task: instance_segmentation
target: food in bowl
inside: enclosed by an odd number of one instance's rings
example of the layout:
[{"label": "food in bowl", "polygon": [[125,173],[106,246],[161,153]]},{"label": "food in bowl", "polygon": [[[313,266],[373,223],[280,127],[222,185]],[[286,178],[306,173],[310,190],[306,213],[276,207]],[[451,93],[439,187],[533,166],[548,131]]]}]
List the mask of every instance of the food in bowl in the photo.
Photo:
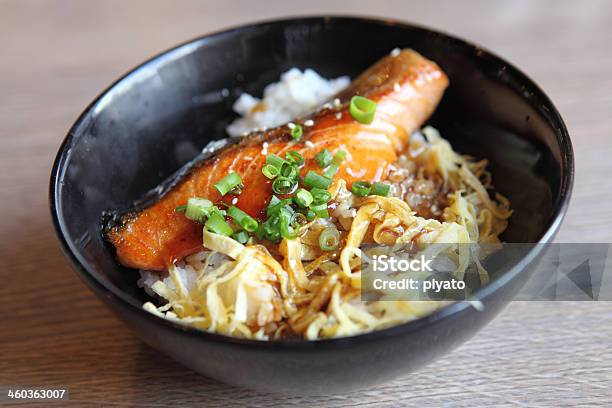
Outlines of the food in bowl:
[{"label": "food in bowl", "polygon": [[[296,337],[310,340],[347,336],[400,324],[423,316],[442,306],[443,302],[395,300],[361,301],[360,245],[366,241],[381,244],[412,243],[416,244],[498,242],[511,214],[509,201],[500,195],[490,196],[493,185],[486,161],[459,155],[435,129],[422,126],[436,108],[449,81],[438,65],[412,50],[393,50],[325,103],[316,112],[277,127],[261,129],[287,119],[287,112],[302,112],[312,108],[313,99],[329,97],[329,90],[342,85],[341,78],[331,83],[319,78],[318,86],[291,75],[271,87],[261,102],[245,96],[238,100],[234,108],[245,116],[230,126],[229,133],[242,133],[252,126],[260,128],[246,136],[214,143],[212,154],[195,167],[153,206],[123,216],[119,224],[108,226],[106,235],[123,265],[141,270],[141,284],[159,299],[159,303],[147,302],[143,308],[159,316],[201,329],[232,336],[265,340]],[[306,94],[304,108],[292,92]],[[288,108],[279,105],[285,101],[294,105]]]}]

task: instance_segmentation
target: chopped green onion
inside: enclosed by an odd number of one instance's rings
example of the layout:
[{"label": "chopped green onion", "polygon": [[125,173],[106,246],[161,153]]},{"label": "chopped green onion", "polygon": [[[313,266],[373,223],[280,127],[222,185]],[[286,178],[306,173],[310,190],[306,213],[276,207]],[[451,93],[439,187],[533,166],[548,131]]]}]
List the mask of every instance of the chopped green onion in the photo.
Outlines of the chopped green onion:
[{"label": "chopped green onion", "polygon": [[265,238],[265,227],[264,223],[260,223],[257,230],[255,231],[255,235],[259,241]]},{"label": "chopped green onion", "polygon": [[302,188],[300,188],[296,193],[293,199],[297,205],[303,208],[308,207],[313,201],[313,195],[308,191]]},{"label": "chopped green onion", "polygon": [[278,176],[280,172],[279,168],[269,164],[266,164],[262,169],[262,173],[269,179],[273,179]]},{"label": "chopped green onion", "polygon": [[257,231],[258,223],[256,220],[240,209],[234,206],[230,206],[227,211],[228,215],[239,225],[245,230],[249,232],[254,232],[256,229]]},{"label": "chopped green onion", "polygon": [[287,212],[292,215],[296,212],[295,211],[294,208],[290,205],[292,201],[292,199],[291,198],[287,198],[282,208],[283,210],[281,211]]},{"label": "chopped green onion", "polygon": [[303,129],[301,125],[297,124],[291,129],[291,135],[294,140],[299,140],[303,134]]},{"label": "chopped green onion", "polygon": [[296,166],[292,163],[288,162],[284,162],[280,169],[280,176],[290,179],[296,179],[298,175],[298,171],[297,166]]},{"label": "chopped green onion", "polygon": [[331,164],[333,157],[331,153],[327,149],[323,149],[323,150],[316,154],[315,156],[315,160],[316,160],[319,167],[324,168]]},{"label": "chopped green onion", "polygon": [[340,166],[334,163],[333,163],[324,171],[323,175],[329,179],[332,179],[338,171]]},{"label": "chopped green onion", "polygon": [[327,209],[327,203],[322,203],[324,204],[312,205],[310,208],[315,214],[317,217],[324,218],[329,218],[329,213]]},{"label": "chopped green onion", "polygon": [[275,243],[278,243],[281,239],[281,235],[280,230],[276,229],[274,230],[269,232],[266,237],[269,240]]},{"label": "chopped green onion", "polygon": [[232,239],[233,238],[237,241],[242,244],[245,244],[249,239],[249,234],[245,231],[238,231],[232,235]]},{"label": "chopped green onion", "polygon": [[372,184],[366,181],[357,181],[352,184],[352,186],[351,190],[353,194],[360,197],[364,197],[369,195],[372,188]]},{"label": "chopped green onion", "polygon": [[256,234],[260,240],[264,238],[269,240],[273,242],[278,242],[281,238],[279,230],[278,221],[279,223],[279,218],[278,214],[274,214],[276,215],[271,216],[268,220],[260,225],[260,229],[256,230]]},{"label": "chopped green onion", "polygon": [[292,239],[296,238],[299,234],[299,229],[291,226],[283,222],[280,225],[279,231],[281,236],[282,237],[288,239]]},{"label": "chopped green onion", "polygon": [[190,198],[186,207],[185,212],[185,216],[190,219],[200,222],[204,222],[204,221],[209,215],[213,206],[212,202],[206,199],[200,198]]},{"label": "chopped green onion", "polygon": [[361,123],[366,124],[370,124],[374,119],[375,114],[377,106],[376,102],[364,97],[360,96],[353,96],[350,101],[349,108],[349,112],[354,119]]},{"label": "chopped green onion", "polygon": [[281,200],[277,197],[273,195],[271,200],[266,210],[266,215],[269,217],[273,215],[278,213],[281,208],[290,204],[292,200],[290,198],[284,199]]},{"label": "chopped green onion", "polygon": [[280,234],[283,238],[292,239],[296,237],[299,233],[299,229],[295,228],[291,225],[291,221],[293,217],[292,213],[283,208],[279,213],[278,218],[279,216],[279,228]]},{"label": "chopped green onion", "polygon": [[[287,204],[283,207],[283,210],[289,212],[293,217],[293,215],[295,212],[295,211],[291,205]],[[289,200],[288,198],[289,202],[291,202],[290,198]]]},{"label": "chopped green onion", "polygon": [[308,221],[311,221],[315,219],[316,218],[316,214],[313,210],[309,209],[306,213],[306,217]]},{"label": "chopped green onion", "polygon": [[283,199],[282,202],[272,207],[268,207],[266,214],[269,217],[276,215],[280,212],[280,210],[284,208],[293,213],[293,208],[289,205],[292,201],[291,197],[286,199]]},{"label": "chopped green onion", "polygon": [[272,196],[269,203],[267,208],[270,209],[270,208],[275,206],[281,202],[281,201],[277,196],[273,195]]},{"label": "chopped green onion", "polygon": [[300,227],[304,225],[308,222],[307,216],[301,213],[297,212],[293,215],[291,222],[291,224],[297,227]]},{"label": "chopped green onion", "polygon": [[289,194],[294,190],[297,185],[297,180],[293,179],[290,179],[283,177],[278,176],[275,180],[272,185],[272,190],[277,194],[282,194],[280,195]]},{"label": "chopped green onion", "polygon": [[372,192],[373,195],[384,196],[384,197],[388,196],[390,189],[390,185],[386,183],[378,182],[373,183]]},{"label": "chopped green onion", "polygon": [[280,241],[281,236],[278,225],[279,221],[279,217],[277,215],[272,217],[263,224],[263,236],[267,239],[273,242],[277,242]]},{"label": "chopped green onion", "polygon": [[187,209],[187,205],[182,205],[175,208],[176,213],[177,212],[185,213],[186,209]]},{"label": "chopped green onion", "polygon": [[296,151],[289,151],[286,155],[286,160],[291,162],[298,166],[300,166],[304,163],[304,159],[302,155],[298,152]]},{"label": "chopped green onion", "polygon": [[345,160],[347,154],[345,150],[340,149],[336,151],[336,152],[334,155],[334,160],[333,158],[334,163],[339,164],[344,160]]},{"label": "chopped green onion", "polygon": [[242,184],[242,180],[238,174],[233,171],[213,185],[219,192],[223,196],[236,187]]},{"label": "chopped green onion", "polygon": [[[214,207],[211,207],[210,213],[218,213],[224,217],[226,216],[226,211],[224,210],[219,209],[217,206],[212,206]],[[219,205],[227,205],[226,203],[220,202]]]},{"label": "chopped green onion", "polygon": [[331,183],[331,179],[318,174],[310,170],[306,175],[304,179],[304,184],[309,187],[314,188],[318,188],[327,189]]},{"label": "chopped green onion", "polygon": [[271,165],[279,169],[279,171],[283,163],[285,163],[285,160],[280,157],[276,155],[271,153],[266,155],[266,163],[267,165]]},{"label": "chopped green onion", "polygon": [[233,231],[229,224],[225,220],[223,216],[218,212],[212,212],[205,223],[205,227],[210,231],[217,234],[227,236],[232,236]]},{"label": "chopped green onion", "polygon": [[323,175],[328,178],[332,179],[336,174],[337,173],[342,162],[346,157],[346,151],[345,151],[341,149],[334,154],[333,159],[331,163],[328,168],[324,171]]},{"label": "chopped green onion", "polygon": [[323,209],[325,210],[322,210],[315,212],[316,216],[320,218],[330,218],[330,215],[328,209]]},{"label": "chopped green onion", "polygon": [[327,227],[320,233],[319,238],[319,245],[322,250],[327,251],[331,251],[337,249],[339,245],[340,241],[340,235],[338,229],[334,227]]},{"label": "chopped green onion", "polygon": [[331,198],[331,194],[325,189],[316,188],[312,188],[310,192],[312,195],[314,204],[323,204],[328,202]]}]

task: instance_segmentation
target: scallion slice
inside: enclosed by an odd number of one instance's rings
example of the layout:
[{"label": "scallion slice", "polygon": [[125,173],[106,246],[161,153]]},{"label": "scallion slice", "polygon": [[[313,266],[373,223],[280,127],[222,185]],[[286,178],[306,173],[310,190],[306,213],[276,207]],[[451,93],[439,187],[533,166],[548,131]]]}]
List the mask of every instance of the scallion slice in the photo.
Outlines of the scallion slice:
[{"label": "scallion slice", "polygon": [[272,196],[269,203],[267,208],[269,209],[275,206],[281,202],[281,201],[277,196],[273,195]]},{"label": "scallion slice", "polygon": [[337,228],[333,227],[327,227],[320,233],[319,238],[319,244],[320,248],[324,251],[331,251],[337,249],[339,245],[340,241],[340,234]]},{"label": "scallion slice", "polygon": [[328,202],[331,198],[331,194],[325,189],[316,188],[312,188],[310,191],[311,195],[312,193],[313,200],[313,204],[317,205],[318,204],[324,204]]},{"label": "scallion slice", "polygon": [[279,228],[279,217],[277,213],[266,220],[261,226],[261,232],[258,228],[257,234],[263,238],[267,239],[273,242],[277,242],[281,239]]},{"label": "scallion slice", "polygon": [[277,194],[282,194],[280,195],[289,194],[294,190],[297,185],[297,179],[291,179],[279,176],[275,180],[272,185],[272,190]]},{"label": "scallion slice", "polygon": [[281,240],[281,234],[279,229],[274,229],[276,230],[271,230],[271,231],[267,233],[266,238],[272,242],[277,243]]},{"label": "scallion slice", "polygon": [[288,179],[293,179],[297,178],[298,175],[298,171],[297,166],[292,163],[288,162],[284,162],[280,169],[280,176],[281,176]]},{"label": "scallion slice", "polygon": [[238,174],[233,171],[213,185],[219,192],[223,196],[236,187],[242,184],[242,180]]},{"label": "scallion slice", "polygon": [[308,187],[312,188],[316,188],[327,189],[331,183],[331,179],[323,176],[312,171],[309,171],[306,175],[304,179],[304,184]]},{"label": "scallion slice", "polygon": [[372,188],[372,184],[366,181],[357,181],[352,184],[351,190],[353,194],[360,197],[364,197],[369,195]]},{"label": "scallion slice", "polygon": [[313,210],[309,209],[306,213],[306,217],[308,221],[311,221],[315,219],[316,218],[316,214]]},{"label": "scallion slice", "polygon": [[294,197],[293,198],[294,202],[300,207],[305,208],[309,206],[313,201],[313,195],[308,191],[302,188],[298,189]]},{"label": "scallion slice", "polygon": [[336,152],[333,159],[334,163],[339,164],[344,160],[345,160],[347,154],[345,150],[340,149],[336,151]]},{"label": "scallion slice", "polygon": [[265,227],[264,223],[260,223],[258,229],[255,231],[255,235],[258,240],[263,240],[265,237],[266,236],[265,231]]},{"label": "scallion slice", "polygon": [[285,160],[280,157],[276,155],[271,153],[266,155],[266,163],[267,165],[271,165],[279,169],[280,171],[280,168],[285,161]]},{"label": "scallion slice", "polygon": [[295,151],[289,151],[286,155],[286,160],[291,162],[298,166],[300,166],[304,164],[304,158],[299,152]]},{"label": "scallion slice", "polygon": [[303,129],[301,125],[297,124],[291,129],[291,135],[294,140],[299,140],[303,134]]},{"label": "scallion slice", "polygon": [[207,199],[199,198],[190,198],[185,209],[185,216],[190,219],[200,222],[204,222],[213,207],[213,203]]},{"label": "scallion slice", "polygon": [[278,222],[280,234],[283,238],[292,239],[298,236],[299,230],[298,228],[294,228],[291,224],[291,221],[293,217],[293,214],[285,209],[281,209],[278,215],[280,221]]},{"label": "scallion slice", "polygon": [[267,207],[266,211],[266,215],[269,217],[272,215],[277,213],[280,208],[285,204],[286,199],[281,200],[277,197],[274,194]]},{"label": "scallion slice", "polygon": [[339,165],[335,163],[332,163],[324,172],[323,174],[326,178],[331,179],[333,178],[338,171],[339,169]]},{"label": "scallion slice", "polygon": [[290,206],[292,200],[291,198],[287,198],[285,199],[279,200],[279,202],[272,205],[272,203],[269,204],[266,211],[266,216],[270,217],[276,214],[280,211],[281,208],[287,208],[293,211]]},{"label": "scallion slice", "polygon": [[242,244],[246,244],[249,239],[249,234],[245,231],[237,231],[239,232],[235,232],[232,236],[232,238]]},{"label": "scallion slice", "polygon": [[329,218],[329,213],[327,207],[327,203],[322,203],[324,204],[312,205],[311,204],[310,209],[314,212],[317,217],[324,218]]},{"label": "scallion slice", "polygon": [[258,223],[256,220],[240,209],[234,206],[230,206],[227,211],[228,216],[229,216],[241,227],[248,232],[252,232],[256,231],[258,227]]},{"label": "scallion slice", "polygon": [[217,234],[227,236],[232,236],[233,231],[229,224],[225,220],[223,216],[218,212],[212,212],[209,216],[204,226],[210,231]]},{"label": "scallion slice", "polygon": [[386,183],[379,182],[375,182],[373,185],[371,194],[372,193],[374,195],[381,196],[385,197],[388,196],[390,189],[390,185]]},{"label": "scallion slice", "polygon": [[316,154],[315,156],[315,160],[316,160],[319,167],[324,168],[331,164],[331,163],[333,159],[333,155],[327,149],[323,149],[323,150]]},{"label": "scallion slice", "polygon": [[308,222],[307,216],[302,213],[298,212],[295,212],[292,217],[291,224],[296,227],[300,227],[304,225]]},{"label": "scallion slice", "polygon": [[277,177],[280,173],[280,169],[279,168],[269,164],[265,164],[262,169],[262,173],[269,179],[273,179]]},{"label": "scallion slice", "polygon": [[350,101],[349,108],[349,112],[354,119],[361,123],[365,124],[369,124],[373,122],[375,115],[377,106],[376,102],[364,97],[360,96],[353,96]]}]

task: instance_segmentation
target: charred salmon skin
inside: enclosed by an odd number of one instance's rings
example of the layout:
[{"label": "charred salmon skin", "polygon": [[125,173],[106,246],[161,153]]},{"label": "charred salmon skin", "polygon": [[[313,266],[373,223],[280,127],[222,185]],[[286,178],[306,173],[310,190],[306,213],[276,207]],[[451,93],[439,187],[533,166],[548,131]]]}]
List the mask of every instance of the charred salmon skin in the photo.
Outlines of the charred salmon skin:
[{"label": "charred salmon skin", "polygon": [[[384,57],[354,80],[348,88],[336,96],[334,104],[328,104],[312,115],[293,122],[302,126],[304,135],[295,141],[288,125],[260,132],[255,132],[223,148],[191,169],[178,184],[153,205],[124,217],[121,223],[107,230],[106,237],[114,245],[118,259],[123,265],[134,268],[152,270],[166,270],[171,263],[202,248],[202,226],[174,210],[192,197],[204,197],[214,202],[230,202],[253,217],[259,219],[272,194],[271,182],[261,172],[267,153],[282,155],[291,150],[300,152],[306,161],[299,174],[303,176],[309,171],[319,169],[314,156],[325,147],[332,152],[342,148],[347,154],[337,174],[349,184],[358,180],[380,181],[386,178],[390,166],[407,146],[411,133],[419,128],[435,109],[448,85],[448,78],[436,64],[410,49]],[[356,94],[377,102],[375,119],[369,124],[363,124],[355,120],[349,112],[349,101]],[[221,197],[214,184],[233,171],[241,177],[244,187],[240,195]]]}]

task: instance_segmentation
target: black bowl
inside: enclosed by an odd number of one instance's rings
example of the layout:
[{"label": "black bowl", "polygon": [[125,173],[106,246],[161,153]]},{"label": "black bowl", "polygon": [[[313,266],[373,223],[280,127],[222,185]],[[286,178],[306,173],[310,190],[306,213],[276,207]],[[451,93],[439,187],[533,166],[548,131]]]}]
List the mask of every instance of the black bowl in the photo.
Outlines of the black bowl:
[{"label": "black bowl", "polygon": [[394,21],[347,17],[315,17],[283,20],[244,26],[201,37],[160,54],[127,74],[102,93],[79,117],[60,148],[52,171],[50,188],[51,210],[61,245],[77,273],[96,294],[146,342],[198,372],[223,381],[262,390],[298,394],[318,394],[344,391],[383,382],[411,371],[458,346],[495,316],[535,269],[540,252],[534,249],[476,294],[485,308],[478,312],[466,302],[458,302],[420,320],[376,332],[345,338],[316,341],[290,341],[266,342],[236,339],[186,328],[155,316],[141,309],[146,296],[136,285],[137,272],[120,266],[101,235],[101,215],[108,210],[124,210],[195,156],[210,140],[224,137],[224,127],[232,120],[231,103],[243,91],[260,94],[264,85],[277,80],[282,72],[294,66],[314,68],[326,77],[357,74],[396,47],[411,47],[440,64],[452,82],[431,122],[459,151],[490,159],[497,189],[510,198],[515,211],[504,239],[514,242],[549,242],[557,231],[568,204],[573,178],[573,155],[569,136],[560,115],[545,94],[527,77],[505,61],[476,46],[435,31]]}]

